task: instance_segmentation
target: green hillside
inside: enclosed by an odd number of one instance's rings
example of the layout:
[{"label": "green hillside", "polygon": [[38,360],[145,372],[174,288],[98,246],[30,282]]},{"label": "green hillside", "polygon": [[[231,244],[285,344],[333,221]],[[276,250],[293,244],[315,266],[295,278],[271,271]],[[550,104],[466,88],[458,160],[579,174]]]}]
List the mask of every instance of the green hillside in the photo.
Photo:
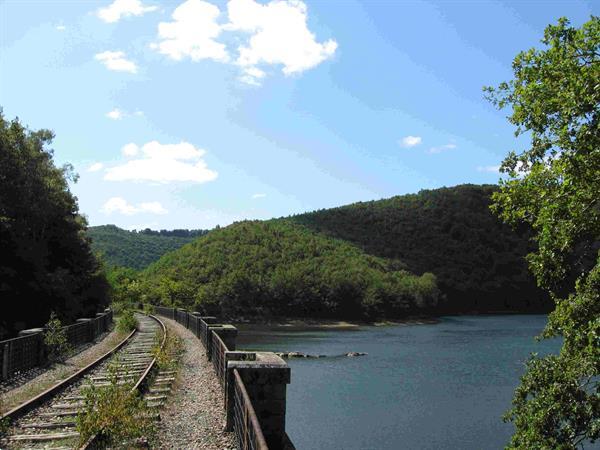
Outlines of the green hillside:
[{"label": "green hillside", "polygon": [[88,227],[87,232],[92,241],[92,248],[96,253],[100,253],[106,262],[110,265],[127,267],[137,269],[143,269],[166,253],[175,250],[192,241],[197,237],[208,232],[204,230],[185,230],[161,231],[143,230],[138,232],[124,230],[114,225]]},{"label": "green hillside", "polygon": [[180,306],[221,314],[243,316],[258,314],[294,316],[353,318],[395,317],[417,313],[442,313],[520,311],[528,312],[549,310],[551,302],[536,286],[528,271],[524,257],[531,249],[527,230],[514,230],[502,224],[489,210],[490,196],[496,186],[463,185],[351,205],[267,221],[240,222],[202,237],[174,252],[165,255],[141,274],[144,293],[151,302]]},{"label": "green hillside", "polygon": [[439,287],[446,297],[445,308],[450,311],[537,310],[550,306],[548,299],[536,286],[523,257],[532,249],[526,229],[515,231],[502,223],[489,211],[490,195],[497,187],[490,185],[461,185],[456,187],[422,191],[417,194],[400,196],[378,201],[365,202],[294,216],[290,220],[318,232],[353,243],[372,256],[401,259],[410,271],[416,273],[431,272],[436,275]]},{"label": "green hillside", "polygon": [[428,273],[418,277],[408,273],[400,262],[368,255],[353,245],[315,233],[302,226],[285,221],[252,222],[237,223],[204,236],[174,252],[167,254],[142,273],[144,285],[142,290],[151,302],[185,307],[219,314],[241,316],[264,315],[348,318],[401,316],[413,312],[431,309],[437,304],[438,292],[434,276]]}]

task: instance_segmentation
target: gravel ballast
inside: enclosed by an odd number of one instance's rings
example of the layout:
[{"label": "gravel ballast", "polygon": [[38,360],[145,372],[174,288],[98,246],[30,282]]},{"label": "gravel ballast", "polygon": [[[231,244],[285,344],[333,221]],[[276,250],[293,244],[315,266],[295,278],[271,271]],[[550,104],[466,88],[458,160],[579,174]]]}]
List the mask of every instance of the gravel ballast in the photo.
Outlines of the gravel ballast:
[{"label": "gravel ballast", "polygon": [[236,448],[233,433],[224,431],[226,420],[224,406],[224,399],[221,388],[211,364],[206,357],[206,353],[200,341],[194,334],[175,321],[160,317],[167,324],[170,332],[175,332],[183,341],[184,351],[173,392],[167,403],[160,412],[161,420],[157,425],[155,440],[155,448],[174,448],[220,450]]}]

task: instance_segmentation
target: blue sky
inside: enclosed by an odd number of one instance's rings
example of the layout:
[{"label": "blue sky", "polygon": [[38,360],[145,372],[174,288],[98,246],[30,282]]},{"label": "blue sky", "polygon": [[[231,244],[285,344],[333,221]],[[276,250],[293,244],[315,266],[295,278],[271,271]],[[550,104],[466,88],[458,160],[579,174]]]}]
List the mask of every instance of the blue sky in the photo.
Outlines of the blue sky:
[{"label": "blue sky", "polygon": [[461,183],[496,183],[499,177],[496,168],[508,150],[522,148],[527,142],[515,140],[505,112],[495,110],[482,96],[482,88],[511,78],[511,61],[518,51],[538,45],[546,25],[565,15],[577,26],[600,12],[597,2],[580,0],[552,1],[335,1],[190,0],[161,2],[153,0],[59,1],[0,1],[0,103],[7,118],[18,117],[32,129],[49,128],[57,134],[53,146],[57,164],[72,163],[81,177],[72,189],[91,225],[113,223],[124,228],[210,228],[244,219],[264,219]]}]

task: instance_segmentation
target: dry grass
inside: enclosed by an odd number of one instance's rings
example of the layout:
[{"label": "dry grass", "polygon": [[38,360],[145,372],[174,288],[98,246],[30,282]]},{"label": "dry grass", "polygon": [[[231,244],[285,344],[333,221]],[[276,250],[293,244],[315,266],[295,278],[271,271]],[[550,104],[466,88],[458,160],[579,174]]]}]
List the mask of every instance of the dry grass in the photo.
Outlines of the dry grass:
[{"label": "dry grass", "polygon": [[110,350],[125,338],[128,333],[120,332],[113,330],[100,341],[84,351],[68,359],[61,363],[58,363],[26,383],[8,391],[3,394],[4,411],[7,411],[23,403],[45,391],[89,364]]}]

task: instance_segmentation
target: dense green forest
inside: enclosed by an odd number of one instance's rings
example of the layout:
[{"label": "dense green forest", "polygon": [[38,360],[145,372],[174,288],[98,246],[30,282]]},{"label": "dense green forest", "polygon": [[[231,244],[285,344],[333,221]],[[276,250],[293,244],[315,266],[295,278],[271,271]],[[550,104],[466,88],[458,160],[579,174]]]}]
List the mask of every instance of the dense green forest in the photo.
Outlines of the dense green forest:
[{"label": "dense green forest", "polygon": [[351,318],[398,317],[406,314],[511,311],[542,311],[550,308],[550,300],[538,288],[528,272],[524,256],[532,250],[527,229],[514,230],[500,222],[490,211],[490,195],[498,189],[494,186],[461,185],[456,187],[422,191],[417,194],[351,205],[263,222],[241,222],[213,232],[163,257],[141,274],[141,284],[134,289],[153,302],[233,315],[269,314],[276,315]]},{"label": "dense green forest", "polygon": [[92,247],[94,251],[100,254],[109,266],[118,266],[127,267],[139,270],[144,268],[161,257],[165,253],[179,248],[208,232],[207,230],[193,230],[181,229],[168,231],[164,230],[156,231],[148,229],[137,231],[127,231],[112,225],[88,227],[88,235],[92,240]]},{"label": "dense green forest", "polygon": [[75,198],[69,190],[68,179],[74,179],[70,167],[56,168],[52,159],[52,151],[48,148],[54,135],[48,130],[31,131],[23,127],[18,120],[6,121],[0,111],[0,297],[4,303],[0,319],[0,337],[10,335],[16,330],[31,326],[39,326],[47,321],[51,311],[56,311],[61,318],[67,321],[80,317],[90,317],[108,303],[108,285],[103,273],[91,250],[85,235],[86,224],[84,218],[78,214],[78,206]]},{"label": "dense green forest", "polygon": [[255,221],[237,223],[204,236],[174,252],[168,253],[142,273],[143,293],[147,301],[233,316],[269,315],[350,318],[377,317],[397,317],[412,312],[429,311],[436,307],[439,295],[434,275],[427,273],[417,277],[407,272],[400,261],[368,255],[354,245],[324,236],[291,222],[274,220],[263,222]]},{"label": "dense green forest", "polygon": [[547,295],[538,289],[524,258],[527,253],[533,250],[528,229],[524,226],[516,230],[502,223],[490,210],[491,194],[499,189],[492,185],[460,185],[455,187],[421,191],[417,194],[398,196],[383,200],[365,202],[294,216],[290,220],[327,235],[353,243],[371,255],[402,260],[410,271],[416,273],[430,272],[436,275],[440,289],[447,297],[440,307],[449,311],[543,310],[550,307],[551,303]]}]

